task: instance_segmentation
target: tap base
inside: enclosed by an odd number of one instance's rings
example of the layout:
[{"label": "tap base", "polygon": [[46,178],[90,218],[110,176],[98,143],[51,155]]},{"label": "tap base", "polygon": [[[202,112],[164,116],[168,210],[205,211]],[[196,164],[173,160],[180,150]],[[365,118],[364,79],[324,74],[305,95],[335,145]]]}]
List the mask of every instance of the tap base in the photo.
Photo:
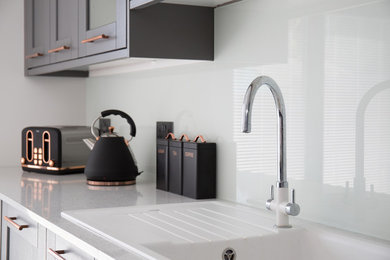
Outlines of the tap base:
[{"label": "tap base", "polygon": [[276,201],[276,206],[274,210],[276,215],[276,225],[279,227],[289,226],[289,217],[285,212],[285,204],[288,202],[289,198],[289,192],[288,188],[276,188],[276,198],[275,203]]},{"label": "tap base", "polygon": [[287,229],[292,228],[292,225],[283,226],[279,226],[275,224],[273,227],[273,228],[278,229]]}]

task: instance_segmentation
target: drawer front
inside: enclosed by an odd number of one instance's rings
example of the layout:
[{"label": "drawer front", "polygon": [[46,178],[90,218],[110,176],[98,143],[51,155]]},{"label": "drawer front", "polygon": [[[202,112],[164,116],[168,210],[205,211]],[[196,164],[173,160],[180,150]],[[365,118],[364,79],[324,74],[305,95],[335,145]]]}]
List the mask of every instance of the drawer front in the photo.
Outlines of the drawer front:
[{"label": "drawer front", "polygon": [[52,232],[48,230],[47,233],[47,260],[59,260],[63,259],[70,260],[94,260],[94,257],[93,257],[82,250],[78,248],[78,247]]},{"label": "drawer front", "polygon": [[23,213],[9,205],[3,202],[3,208],[2,217],[3,227],[4,229],[9,228],[11,232],[12,232],[18,236],[23,240],[27,242],[36,248],[38,245],[38,223],[29,217],[24,213]]}]

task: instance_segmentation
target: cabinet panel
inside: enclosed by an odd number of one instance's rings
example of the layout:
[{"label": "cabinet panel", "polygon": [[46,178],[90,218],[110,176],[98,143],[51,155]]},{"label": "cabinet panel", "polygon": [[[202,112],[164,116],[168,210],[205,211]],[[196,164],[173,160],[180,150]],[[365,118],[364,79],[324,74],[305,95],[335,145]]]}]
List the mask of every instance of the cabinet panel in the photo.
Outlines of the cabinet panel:
[{"label": "cabinet panel", "polygon": [[127,35],[126,30],[126,15],[126,0],[79,0],[79,56],[81,57],[114,50],[124,48],[126,47]]},{"label": "cabinet panel", "polygon": [[62,257],[68,260],[93,260],[94,258],[61,237],[52,232],[48,230],[47,231],[47,260],[55,260],[59,259],[59,257],[55,258],[53,251],[57,251],[58,254]]},{"label": "cabinet panel", "polygon": [[[7,260],[30,259],[44,259],[43,248],[45,247],[46,239],[45,240],[46,232],[44,228],[40,226],[26,215],[6,204],[3,204],[2,209],[2,234],[1,255],[1,259]],[[20,230],[16,225],[26,225],[26,227]],[[11,221],[5,219],[7,216]]]},{"label": "cabinet panel", "polygon": [[6,245],[4,248],[4,254],[1,259],[9,260],[20,259],[20,260],[25,259],[38,259],[38,252],[37,248],[25,242],[24,238],[18,234],[13,230],[8,227],[7,227],[4,233],[3,232],[4,240],[4,244]]},{"label": "cabinet panel", "polygon": [[49,48],[50,33],[50,29],[49,0],[25,0],[25,17],[26,37],[25,41],[26,57],[26,66],[30,68],[44,65],[49,63],[50,60],[47,52]]},{"label": "cabinet panel", "polygon": [[95,29],[102,26],[113,23],[116,21],[116,0],[89,0],[88,3],[88,12],[89,16],[87,18],[87,24],[89,24],[89,29]]},{"label": "cabinet panel", "polygon": [[50,48],[49,53],[50,59],[50,63],[53,63],[77,58],[78,56],[78,0],[50,0]]},{"label": "cabinet panel", "polygon": [[[7,227],[11,232],[13,231],[17,234],[23,237],[25,241],[35,247],[37,246],[38,242],[38,223],[33,220],[25,214],[5,203],[3,205],[3,214],[2,218],[3,222],[3,228]],[[5,217],[12,218],[16,218],[13,220],[11,219],[13,222],[19,225],[27,225],[28,227],[18,230],[16,226],[9,221],[5,220]]]}]

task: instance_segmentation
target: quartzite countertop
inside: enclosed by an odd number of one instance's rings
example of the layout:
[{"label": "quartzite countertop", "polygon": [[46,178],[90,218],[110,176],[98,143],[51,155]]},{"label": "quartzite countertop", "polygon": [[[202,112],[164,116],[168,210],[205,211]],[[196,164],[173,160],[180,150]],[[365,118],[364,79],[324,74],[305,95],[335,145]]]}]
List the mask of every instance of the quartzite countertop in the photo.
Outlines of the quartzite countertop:
[{"label": "quartzite countertop", "polygon": [[158,190],[156,190],[155,185],[152,181],[146,181],[140,180],[136,185],[116,187],[105,187],[87,186],[84,174],[62,175],[62,176],[39,174],[27,172],[23,172],[18,166],[14,168],[0,168],[0,200],[26,213],[42,225],[78,246],[81,249],[94,256],[98,259],[138,259],[138,257],[116,245],[68,221],[61,217],[61,211],[83,209],[104,208],[128,206],[173,203],[190,202],[194,200],[170,193]]}]

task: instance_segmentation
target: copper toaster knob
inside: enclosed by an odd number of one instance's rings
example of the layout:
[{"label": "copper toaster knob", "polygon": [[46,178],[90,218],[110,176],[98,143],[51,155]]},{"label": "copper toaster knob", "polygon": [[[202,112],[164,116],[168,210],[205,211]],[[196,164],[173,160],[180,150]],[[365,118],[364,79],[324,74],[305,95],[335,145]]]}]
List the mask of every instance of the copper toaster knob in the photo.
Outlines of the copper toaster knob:
[{"label": "copper toaster knob", "polygon": [[21,164],[25,164],[26,160],[23,156],[20,160]]},{"label": "copper toaster knob", "polygon": [[54,161],[52,160],[49,161],[49,166],[52,167],[54,166]]}]

